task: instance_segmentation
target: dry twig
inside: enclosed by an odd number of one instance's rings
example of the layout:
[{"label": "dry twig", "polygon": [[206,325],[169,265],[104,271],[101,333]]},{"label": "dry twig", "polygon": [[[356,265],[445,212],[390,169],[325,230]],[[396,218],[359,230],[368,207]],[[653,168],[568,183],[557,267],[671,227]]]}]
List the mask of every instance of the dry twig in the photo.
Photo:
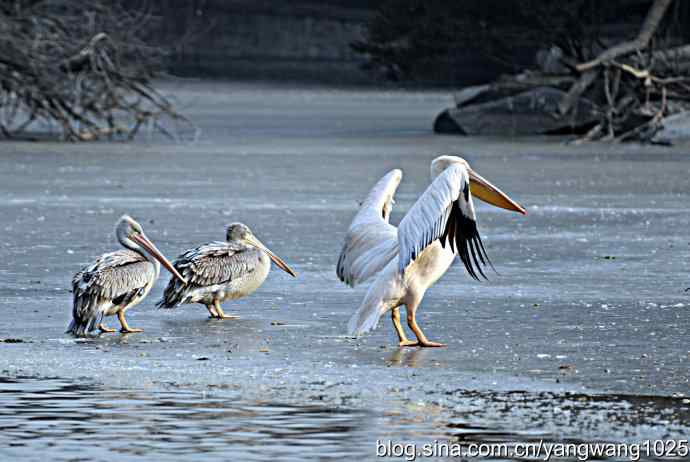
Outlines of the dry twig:
[{"label": "dry twig", "polygon": [[580,98],[585,96],[598,105],[602,114],[600,122],[578,141],[603,140],[615,142],[634,139],[640,141],[648,141],[660,127],[662,119],[668,114],[688,107],[685,101],[690,101],[690,78],[686,73],[690,66],[690,45],[677,46],[664,50],[651,49],[652,40],[672,0],[654,0],[636,38],[611,47],[600,53],[595,59],[576,65],[573,69],[580,74],[560,103],[559,110],[562,117],[568,114]]},{"label": "dry twig", "polygon": [[143,123],[156,123],[162,118],[184,120],[165,97],[150,86],[149,82],[162,61],[164,50],[149,45],[142,39],[143,29],[152,19],[147,11],[133,12],[104,1],[83,2],[76,0],[17,0],[0,6],[0,131],[7,137],[17,136],[39,121],[58,127],[64,139],[74,141],[121,137],[132,138]]}]

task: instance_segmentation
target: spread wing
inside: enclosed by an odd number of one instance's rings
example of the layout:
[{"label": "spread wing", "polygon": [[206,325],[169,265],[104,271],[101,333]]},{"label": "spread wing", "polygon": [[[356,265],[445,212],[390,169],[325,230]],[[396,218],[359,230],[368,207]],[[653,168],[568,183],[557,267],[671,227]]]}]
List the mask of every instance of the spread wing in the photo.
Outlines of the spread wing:
[{"label": "spread wing", "polygon": [[470,191],[469,176],[465,167],[461,165],[451,165],[438,176],[410,209],[401,222],[398,228],[399,254],[399,269],[401,273],[427,246],[439,239],[442,246],[450,245],[451,249],[457,253],[468,272],[474,279],[478,279],[477,272],[486,279],[481,265],[491,265],[477,230],[475,213]]},{"label": "spread wing", "polygon": [[125,306],[132,302],[136,297],[142,295],[146,287],[155,276],[154,266],[138,253],[127,250],[121,250],[102,255],[91,265],[85,267],[74,276],[72,281],[73,295],[73,321],[68,331],[81,335],[94,329],[96,322],[101,319],[104,309],[110,306]]},{"label": "spread wing", "polygon": [[209,243],[187,251],[178,257],[174,263],[175,268],[179,271],[188,282],[187,286],[183,284],[176,278],[171,278],[164,292],[163,297],[157,306],[167,308],[172,308],[182,303],[185,295],[195,289],[228,283],[233,280],[251,273],[258,267],[259,251],[249,247],[234,243],[217,241]]},{"label": "spread wing", "polygon": [[402,178],[402,172],[396,168],[380,179],[372,189],[356,214],[348,230],[337,264],[336,272],[339,279],[352,287],[366,280],[384,268],[398,253],[397,228],[389,224],[390,214],[393,202],[393,197]]}]

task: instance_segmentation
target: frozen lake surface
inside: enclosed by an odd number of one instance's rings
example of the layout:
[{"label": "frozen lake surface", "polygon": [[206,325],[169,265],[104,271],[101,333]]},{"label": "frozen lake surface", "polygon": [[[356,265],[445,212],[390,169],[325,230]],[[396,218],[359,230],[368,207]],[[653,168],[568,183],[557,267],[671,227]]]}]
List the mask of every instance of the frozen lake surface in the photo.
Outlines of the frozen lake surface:
[{"label": "frozen lake surface", "polygon": [[[165,85],[202,131],[196,142],[177,144],[145,136],[134,143],[87,144],[8,142],[0,143],[0,340],[0,457],[49,460],[341,460],[345,455],[374,460],[377,438],[401,442],[458,441],[632,441],[687,437],[690,431],[690,340],[690,231],[690,161],[686,148],[586,145],[569,148],[553,140],[498,141],[433,135],[430,128],[434,115],[453,102],[446,93],[326,89],[216,83],[185,82]],[[480,233],[499,274],[477,284],[457,264],[426,294],[418,319],[430,339],[449,343],[443,350],[398,349],[388,317],[374,333],[356,340],[343,336],[347,320],[362,299],[367,287],[351,289],[337,281],[334,268],[346,228],[368,189],[391,168],[403,168],[404,174],[392,220],[396,223],[427,185],[430,160],[441,153],[461,153],[477,171],[506,191],[529,210],[526,218],[477,203]],[[130,324],[146,332],[76,341],[63,333],[71,316],[71,275],[99,254],[118,248],[113,233],[114,222],[125,212],[140,220],[149,236],[169,258],[196,244],[223,238],[227,222],[241,221],[300,274],[296,281],[275,268],[254,296],[226,305],[225,312],[241,315],[239,321],[212,321],[200,305],[159,312],[154,306],[168,277],[165,272],[147,299],[127,313]]]}]

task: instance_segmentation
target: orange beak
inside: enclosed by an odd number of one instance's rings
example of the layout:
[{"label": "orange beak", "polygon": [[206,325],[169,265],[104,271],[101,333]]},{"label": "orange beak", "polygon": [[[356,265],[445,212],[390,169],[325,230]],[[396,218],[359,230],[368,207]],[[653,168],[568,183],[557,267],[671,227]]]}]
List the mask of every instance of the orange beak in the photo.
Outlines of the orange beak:
[{"label": "orange beak", "polygon": [[495,186],[474,171],[469,168],[470,187],[471,193],[479,199],[494,206],[526,215],[527,213],[525,209]]}]

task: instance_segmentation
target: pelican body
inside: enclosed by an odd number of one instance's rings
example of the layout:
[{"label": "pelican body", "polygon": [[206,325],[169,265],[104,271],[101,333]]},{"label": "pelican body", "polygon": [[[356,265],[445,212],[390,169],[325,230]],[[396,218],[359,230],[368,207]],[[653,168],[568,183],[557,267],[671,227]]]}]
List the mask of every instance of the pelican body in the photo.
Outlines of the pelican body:
[{"label": "pelican body", "polygon": [[104,325],[103,318],[117,314],[123,333],[141,332],[142,329],[131,328],[126,321],[125,312],[142,301],[148,294],[160,274],[161,263],[176,277],[184,280],[155,246],[145,235],[140,224],[126,214],[116,224],[116,235],[119,242],[125,249],[119,250],[102,255],[92,264],[85,267],[74,276],[72,281],[73,295],[73,318],[67,331],[77,336],[84,336],[97,329],[102,333],[116,331]]},{"label": "pelican body", "polygon": [[290,267],[255,237],[249,227],[241,223],[233,223],[228,226],[226,233],[226,241],[211,242],[186,251],[175,260],[174,267],[188,280],[188,284],[184,285],[174,278],[170,280],[157,306],[163,308],[174,308],[182,304],[198,303],[206,306],[212,318],[221,319],[237,318],[237,316],[227,316],[220,305],[225,301],[239,299],[252,293],[262,285],[269,273],[272,260],[279,267],[292,276],[297,277]]},{"label": "pelican body", "polygon": [[[472,170],[464,159],[454,156],[440,156],[431,162],[431,184],[405,215],[397,228],[389,223],[394,194],[402,178],[402,172],[397,169],[388,173],[373,187],[350,225],[338,262],[336,272],[340,280],[351,286],[373,279],[362,303],[348,323],[349,335],[361,335],[376,327],[382,315],[391,310],[392,321],[401,346],[421,346],[426,347],[445,346],[440,343],[429,341],[416,321],[416,312],[427,290],[442,277],[458,256],[472,278],[485,277],[482,266],[491,265],[478,232],[472,196],[498,207],[525,214],[525,210],[496,187]],[[400,308],[403,304],[406,308],[407,323],[417,340],[408,340],[400,321]]]}]

